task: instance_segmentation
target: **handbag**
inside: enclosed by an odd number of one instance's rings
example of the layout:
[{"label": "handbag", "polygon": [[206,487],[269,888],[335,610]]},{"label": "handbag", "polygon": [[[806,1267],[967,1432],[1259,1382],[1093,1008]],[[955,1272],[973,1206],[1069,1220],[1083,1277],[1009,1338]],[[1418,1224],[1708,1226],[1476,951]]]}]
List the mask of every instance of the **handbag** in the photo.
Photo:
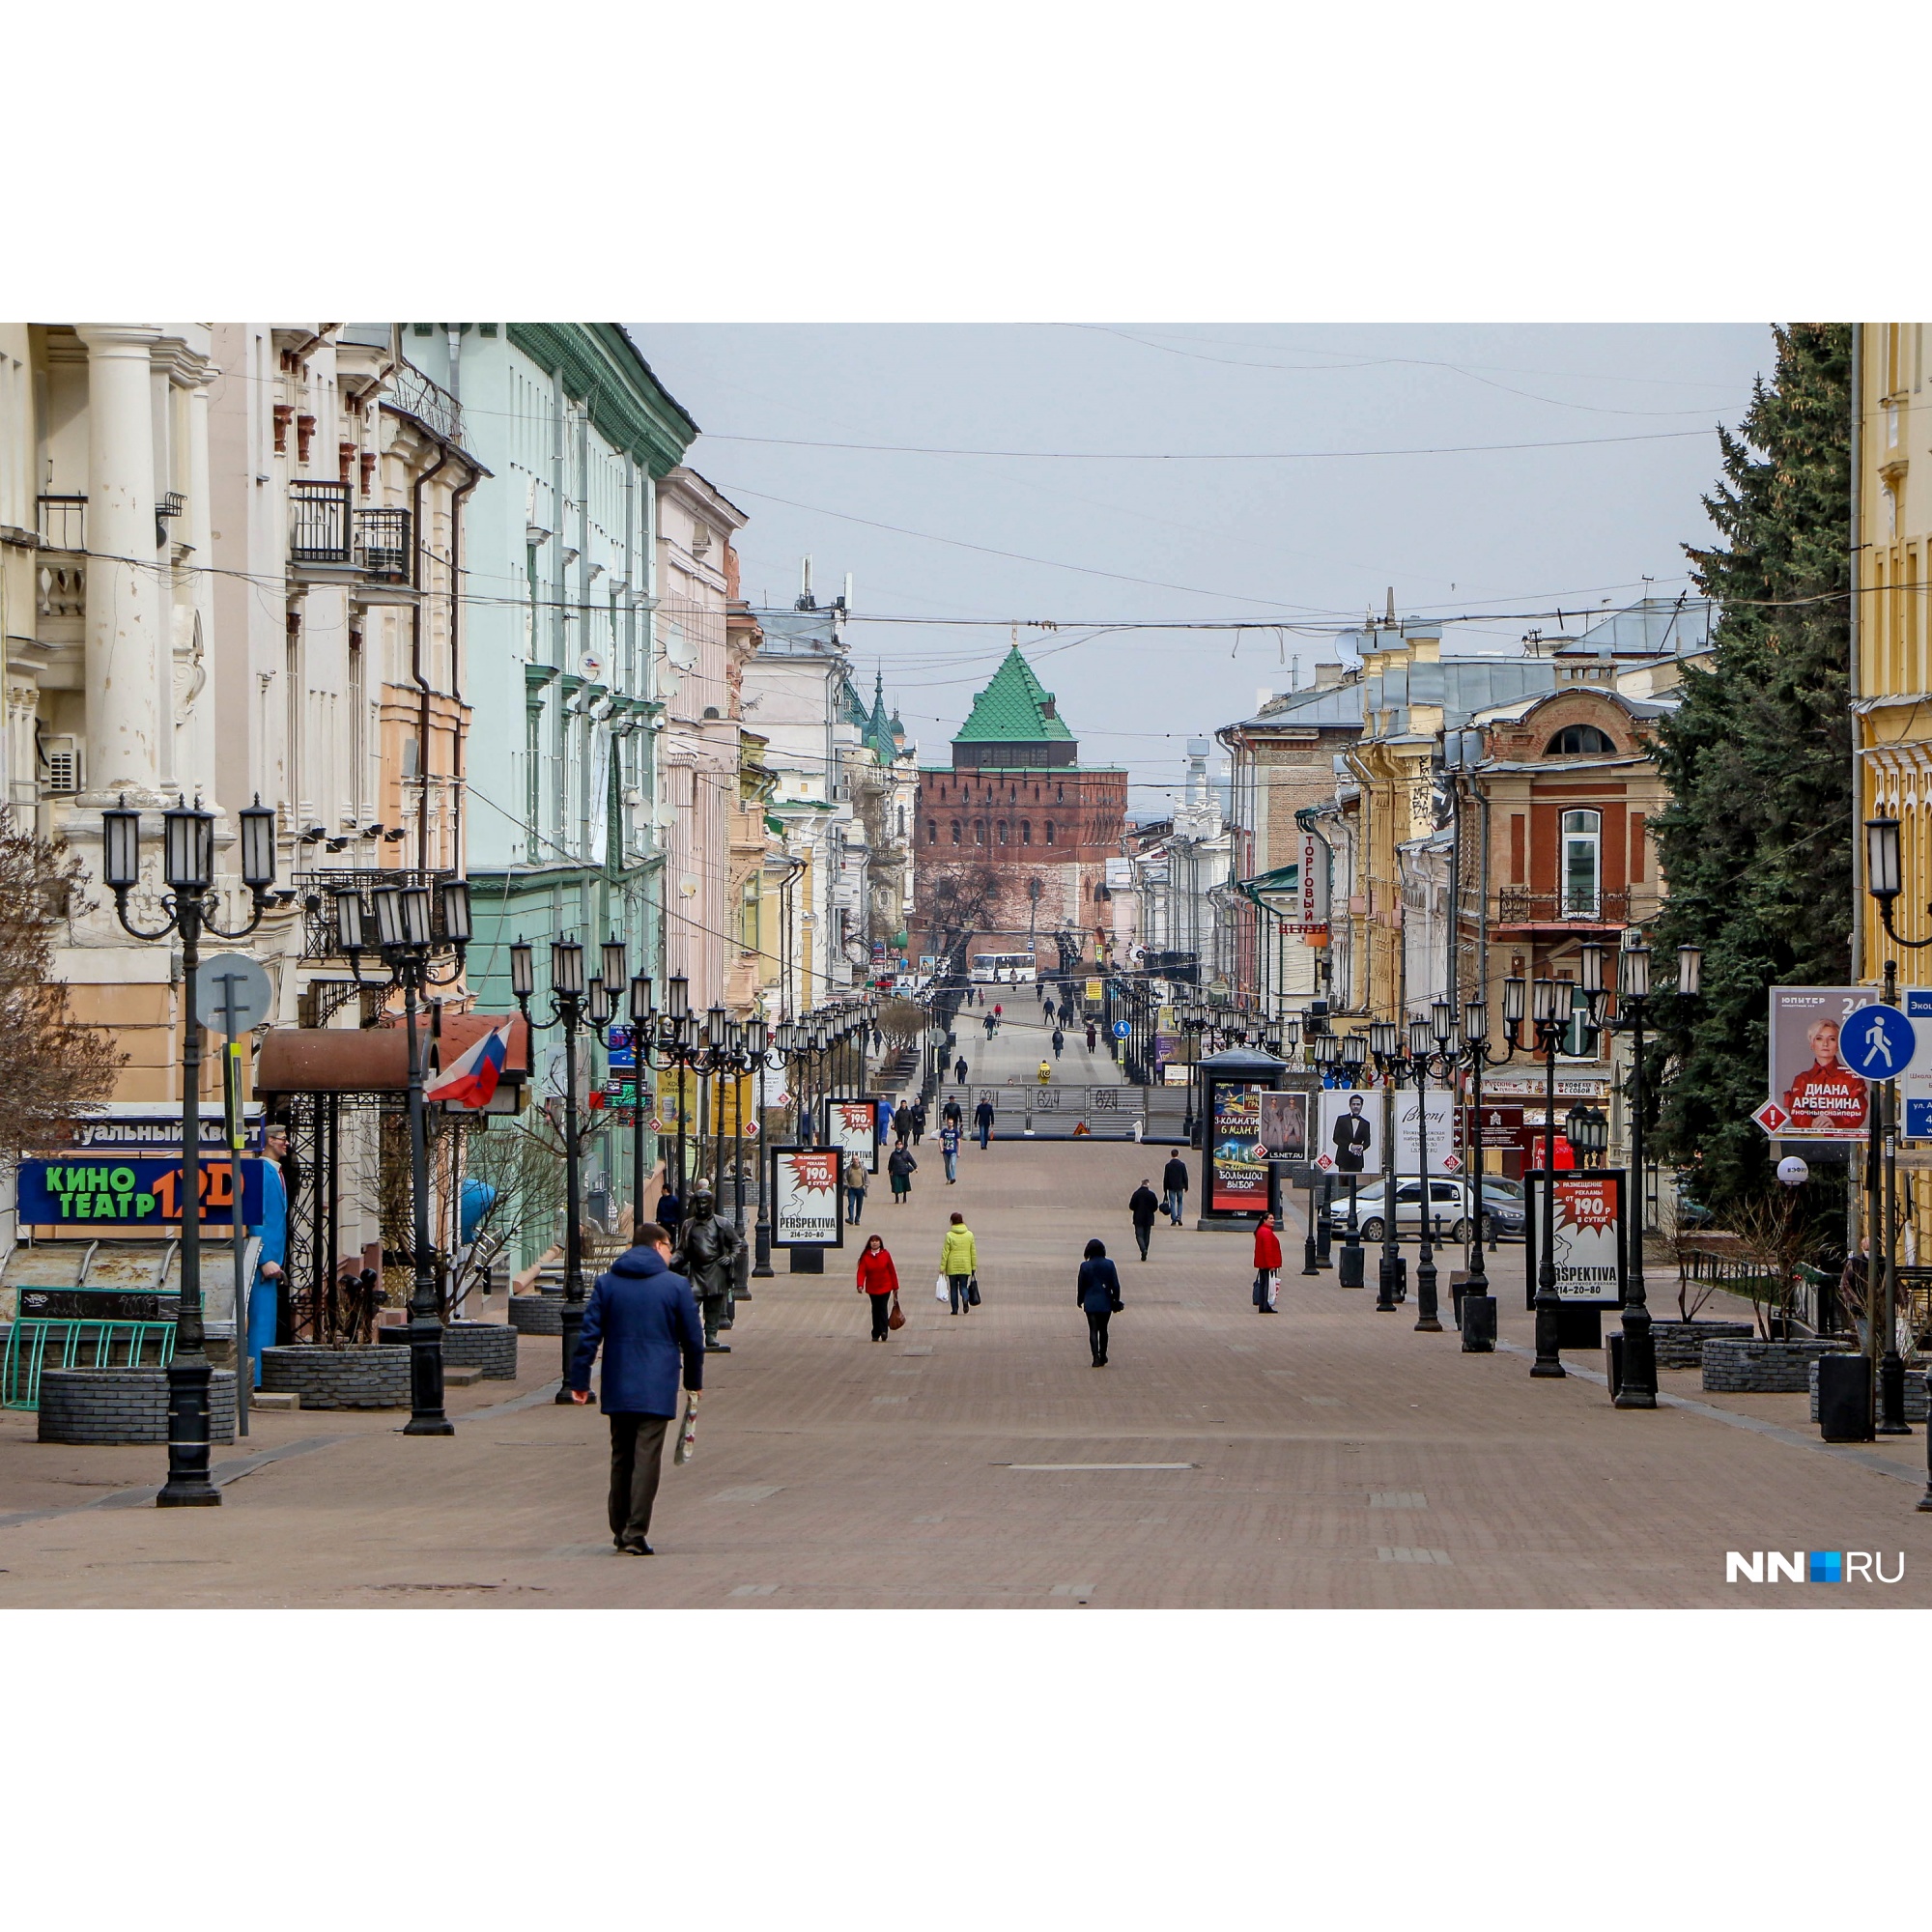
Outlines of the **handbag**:
[{"label": "handbag", "polygon": [[968,1304],[974,1306],[980,1305],[981,1299],[977,1273],[969,1277],[967,1292]]},{"label": "handbag", "polygon": [[950,1301],[950,1291],[948,1279],[944,1274],[937,1277],[935,1285],[935,1298],[942,1302]]},{"label": "handbag", "polygon": [[896,1291],[895,1291],[887,1324],[890,1330],[895,1330],[903,1326],[906,1319],[901,1311]]},{"label": "handbag", "polygon": [[1265,1286],[1264,1276],[1258,1271],[1252,1290],[1252,1303],[1258,1308],[1264,1304]]}]

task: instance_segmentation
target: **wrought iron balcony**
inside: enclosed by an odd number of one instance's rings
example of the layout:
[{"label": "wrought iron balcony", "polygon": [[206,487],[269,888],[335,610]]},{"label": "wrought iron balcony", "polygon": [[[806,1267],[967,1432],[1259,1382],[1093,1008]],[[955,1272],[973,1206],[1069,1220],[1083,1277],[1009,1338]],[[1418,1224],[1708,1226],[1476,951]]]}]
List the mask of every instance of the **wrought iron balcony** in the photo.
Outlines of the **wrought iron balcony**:
[{"label": "wrought iron balcony", "polygon": [[383,399],[399,412],[412,415],[443,440],[461,446],[463,439],[462,412],[456,399],[412,365],[404,362],[389,376],[389,393]]},{"label": "wrought iron balcony", "polygon": [[294,564],[348,566],[352,560],[351,485],[318,480],[295,479],[290,484],[291,537],[289,557]]},{"label": "wrought iron balcony", "polygon": [[1598,892],[1594,894],[1537,892],[1519,887],[1503,887],[1498,893],[1496,922],[1500,926],[1598,926],[1622,927],[1630,923],[1631,896],[1628,891]]},{"label": "wrought iron balcony", "polygon": [[86,511],[89,497],[83,494],[43,494],[38,498],[39,525],[38,533],[42,544],[47,549],[71,553],[84,553],[86,546]]},{"label": "wrought iron balcony", "polygon": [[406,508],[359,508],[354,513],[355,560],[376,581],[406,584],[413,581],[413,552],[411,539],[412,512]]}]

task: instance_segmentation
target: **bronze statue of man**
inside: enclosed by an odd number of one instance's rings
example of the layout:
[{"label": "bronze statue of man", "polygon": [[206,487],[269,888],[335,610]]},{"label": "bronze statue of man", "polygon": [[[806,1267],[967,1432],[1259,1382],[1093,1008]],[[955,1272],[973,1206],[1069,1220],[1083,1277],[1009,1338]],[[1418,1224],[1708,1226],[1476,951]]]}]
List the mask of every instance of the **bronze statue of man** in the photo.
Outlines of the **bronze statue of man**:
[{"label": "bronze statue of man", "polygon": [[679,1233],[671,1265],[688,1277],[700,1306],[707,1352],[729,1352],[729,1345],[718,1341],[720,1324],[727,1325],[737,1257],[746,1244],[733,1226],[716,1216],[713,1195],[702,1188],[694,1194]]}]

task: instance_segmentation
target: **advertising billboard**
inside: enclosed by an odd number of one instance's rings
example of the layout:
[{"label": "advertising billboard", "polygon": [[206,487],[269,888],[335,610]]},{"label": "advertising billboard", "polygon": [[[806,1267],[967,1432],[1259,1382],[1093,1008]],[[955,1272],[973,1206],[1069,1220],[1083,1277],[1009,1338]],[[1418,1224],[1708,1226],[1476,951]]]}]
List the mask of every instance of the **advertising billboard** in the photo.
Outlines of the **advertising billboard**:
[{"label": "advertising billboard", "polygon": [[1211,1211],[1226,1213],[1262,1213],[1269,1207],[1269,1168],[1259,1155],[1262,1087],[1254,1083],[1232,1082],[1212,1087],[1208,1148],[1209,1182],[1206,1207]]},{"label": "advertising billboard", "polygon": [[1839,1053],[1839,1033],[1847,1018],[1861,1007],[1876,1003],[1874,988],[1775,986],[1770,989],[1770,1097],[1785,1118],[1776,1130],[1788,1138],[1845,1141],[1863,1137],[1869,1121],[1869,1090],[1866,1082],[1849,1070]]},{"label": "advertising billboard", "polygon": [[[1625,1298],[1626,1264],[1625,1176],[1619,1170],[1594,1169],[1558,1172],[1553,1180],[1553,1238],[1551,1243],[1557,1297],[1567,1305],[1603,1308],[1620,1306]],[[1525,1254],[1526,1305],[1533,1307],[1541,1263],[1544,1173],[1534,1169],[1525,1176],[1527,1215]]]},{"label": "advertising billboard", "polygon": [[845,1156],[856,1154],[867,1163],[868,1173],[879,1172],[879,1108],[875,1099],[868,1097],[832,1096],[824,1101],[824,1132],[822,1138],[826,1146],[839,1150]]},{"label": "advertising billboard", "polygon": [[772,1149],[772,1246],[842,1246],[843,1204],[839,1176],[843,1155],[838,1148],[807,1148],[792,1146]]},{"label": "advertising billboard", "polygon": [[[180,1225],[184,1214],[183,1171],[179,1157],[111,1156],[21,1160],[17,1170],[18,1221],[30,1227],[81,1223],[133,1228]],[[228,1159],[204,1157],[199,1170],[200,1220],[226,1228],[232,1221],[234,1174]],[[262,1179],[259,1161],[242,1161],[243,1226],[260,1224],[262,1214]]]},{"label": "advertising billboard", "polygon": [[1314,1164],[1324,1173],[1339,1176],[1379,1174],[1382,1166],[1382,1105],[1380,1094],[1364,1090],[1325,1090],[1321,1093],[1319,1139]]},{"label": "advertising billboard", "polygon": [[1302,1091],[1264,1092],[1259,1098],[1259,1130],[1261,1145],[1267,1158],[1302,1167],[1309,1163],[1310,1153],[1308,1144],[1309,1095]]}]

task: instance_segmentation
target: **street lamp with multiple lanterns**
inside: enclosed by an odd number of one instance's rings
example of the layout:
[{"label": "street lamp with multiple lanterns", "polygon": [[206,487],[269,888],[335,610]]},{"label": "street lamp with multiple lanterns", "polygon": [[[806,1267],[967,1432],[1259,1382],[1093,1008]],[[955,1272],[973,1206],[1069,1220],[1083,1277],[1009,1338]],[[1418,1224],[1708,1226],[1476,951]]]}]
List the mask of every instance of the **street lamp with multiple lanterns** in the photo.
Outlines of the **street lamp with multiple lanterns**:
[{"label": "street lamp with multiple lanterns", "polygon": [[[156,1501],[162,1507],[220,1505],[222,1493],[211,1483],[211,1382],[200,1278],[200,1105],[202,1028],[193,1007],[201,933],[241,939],[257,927],[270,903],[275,873],[275,812],[259,802],[238,812],[241,876],[251,896],[251,915],[244,924],[230,929],[217,923],[211,898],[214,886],[215,815],[184,799],[162,813],[166,917],[153,929],[137,924],[129,915],[129,898],[140,880],[140,813],[124,797],[102,814],[102,882],[113,892],[119,923],[132,937],[155,942],[177,934],[182,942],[184,980],[181,1287],[174,1353],[169,1364],[169,1469]],[[236,1310],[236,1374],[248,1374],[245,1310]],[[231,1237],[242,1240],[242,1189],[238,1170],[231,1192]]]},{"label": "street lamp with multiple lanterns", "polygon": [[[376,950],[389,976],[388,985],[403,990],[407,1051],[408,1106],[412,1169],[412,1285],[408,1327],[412,1376],[412,1415],[405,1434],[446,1435],[454,1431],[444,1412],[443,1340],[429,1231],[427,1131],[418,1002],[429,988],[456,983],[463,974],[466,949],[471,936],[469,887],[463,879],[444,880],[440,886],[441,932],[436,930],[429,885],[404,882],[400,874],[395,882],[375,885],[368,906],[353,886],[334,893],[335,936],[358,985],[364,984],[360,959],[370,946],[369,925],[373,911]],[[439,956],[447,961],[444,971],[436,970]]]}]

